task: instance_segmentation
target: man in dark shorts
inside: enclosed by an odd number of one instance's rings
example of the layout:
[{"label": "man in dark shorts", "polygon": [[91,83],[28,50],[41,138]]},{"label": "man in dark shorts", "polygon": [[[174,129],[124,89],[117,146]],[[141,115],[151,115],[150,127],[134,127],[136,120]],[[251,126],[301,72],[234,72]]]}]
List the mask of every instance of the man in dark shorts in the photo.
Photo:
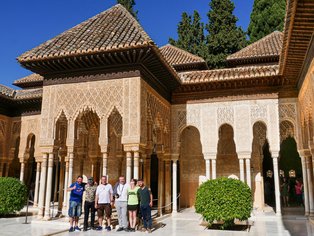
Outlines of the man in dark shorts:
[{"label": "man in dark shorts", "polygon": [[138,182],[138,186],[140,187],[139,191],[140,201],[140,209],[143,220],[144,228],[142,228],[143,233],[144,232],[146,231],[149,233],[153,232],[151,231],[152,225],[151,210],[153,198],[151,191],[151,189],[145,186],[144,181],[141,179],[139,179]]},{"label": "man in dark shorts", "polygon": [[111,184],[107,183],[107,178],[106,176],[102,176],[101,181],[101,183],[97,188],[96,192],[95,207],[97,210],[99,225],[96,229],[97,230],[102,230],[102,225],[104,214],[104,212],[107,220],[107,225],[106,229],[107,231],[111,231],[111,218],[113,199],[113,190]]},{"label": "man in dark shorts", "polygon": [[82,176],[78,176],[76,182],[71,184],[69,188],[66,190],[71,191],[70,195],[69,206],[68,214],[70,218],[70,227],[69,232],[77,231],[81,231],[81,230],[78,226],[78,221],[82,211],[82,199],[84,188],[82,182],[83,179]]}]

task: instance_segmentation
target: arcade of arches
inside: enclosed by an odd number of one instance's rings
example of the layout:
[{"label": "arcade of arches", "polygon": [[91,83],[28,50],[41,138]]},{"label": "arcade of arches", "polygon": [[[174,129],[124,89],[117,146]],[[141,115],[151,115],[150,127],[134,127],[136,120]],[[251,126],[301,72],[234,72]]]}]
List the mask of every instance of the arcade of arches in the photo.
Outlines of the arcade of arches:
[{"label": "arcade of arches", "polygon": [[[58,202],[59,213],[66,214],[68,206],[69,194],[66,189],[79,175],[92,176],[98,181],[104,175],[108,176],[109,182],[114,185],[120,175],[125,175],[128,182],[131,178],[143,178],[147,185],[151,186],[159,213],[166,212],[177,212],[179,208],[194,206],[196,189],[203,181],[220,177],[238,178],[251,188],[254,199],[254,208],[261,210],[270,204],[279,216],[282,210],[280,195],[281,177],[287,177],[292,181],[296,178],[302,179],[304,184],[304,214],[314,216],[314,74],[313,49],[308,51],[298,68],[288,70],[290,65],[297,66],[297,62],[285,51],[296,45],[288,43],[294,32],[275,32],[242,50],[239,56],[237,52],[229,57],[230,68],[210,71],[203,59],[170,45],[158,48],[135,19],[121,6],[117,5],[69,31],[22,55],[18,60],[26,68],[36,73],[14,82],[22,90],[13,90],[0,85],[0,176],[9,176],[18,178],[26,183],[33,194],[34,207],[38,207],[38,218],[50,220],[51,202]],[[277,49],[267,58],[264,53],[265,48]],[[79,42],[83,44],[88,41],[84,48],[75,44]],[[241,53],[249,53],[244,61]],[[307,42],[314,50],[314,42]],[[120,22],[126,22],[124,27],[119,26]],[[101,36],[91,35],[97,31]],[[97,28],[107,24],[108,28]],[[254,51],[261,54],[251,56]],[[287,17],[299,12],[293,11]],[[69,52],[62,49],[75,50]],[[299,7],[303,4],[293,4]]]}]

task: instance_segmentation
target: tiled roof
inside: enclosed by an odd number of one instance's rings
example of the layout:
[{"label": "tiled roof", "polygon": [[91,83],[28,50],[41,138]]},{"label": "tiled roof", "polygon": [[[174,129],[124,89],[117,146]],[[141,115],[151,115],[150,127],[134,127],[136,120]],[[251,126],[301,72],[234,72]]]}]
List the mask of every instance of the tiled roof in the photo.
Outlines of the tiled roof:
[{"label": "tiled roof", "polygon": [[278,65],[271,65],[269,66],[256,66],[240,67],[224,69],[212,70],[195,71],[179,73],[179,75],[183,84],[196,83],[202,83],[218,81],[222,81],[242,79],[263,77],[274,76],[278,75],[279,67]]},{"label": "tiled roof", "polygon": [[13,84],[16,85],[28,83],[37,82],[41,82],[43,81],[43,77],[41,75],[34,73],[32,74],[27,76],[20,79],[14,81]]},{"label": "tiled roof", "polygon": [[197,63],[206,63],[203,58],[200,57],[190,53],[184,50],[169,44],[159,48],[163,56],[165,57],[169,64],[173,65],[171,66],[179,65]]},{"label": "tiled roof", "polygon": [[15,90],[14,90],[10,88],[0,84],[0,95],[3,95],[9,97],[13,97],[15,93]]},{"label": "tiled roof", "polygon": [[96,53],[116,50],[120,48],[133,48],[145,45],[155,44],[136,20],[131,15],[124,7],[119,4],[83,22],[48,41],[31,50],[26,52],[17,58],[20,62],[33,61],[44,59],[61,58],[61,57]]},{"label": "tiled roof", "polygon": [[283,33],[278,31],[274,31],[274,32],[257,41],[256,42],[229,56],[227,58],[228,61],[232,60],[236,60],[251,59],[263,57],[279,56],[280,55],[283,43]]},{"label": "tiled roof", "polygon": [[15,99],[17,100],[28,99],[40,98],[42,97],[43,89],[41,88],[37,88],[35,89],[30,89],[20,90],[16,90],[16,94],[14,98]]},{"label": "tiled roof", "polygon": [[41,88],[31,89],[19,90],[15,90],[0,84],[0,94],[9,99],[15,100],[32,99],[37,98],[41,98],[42,96],[43,89]]}]

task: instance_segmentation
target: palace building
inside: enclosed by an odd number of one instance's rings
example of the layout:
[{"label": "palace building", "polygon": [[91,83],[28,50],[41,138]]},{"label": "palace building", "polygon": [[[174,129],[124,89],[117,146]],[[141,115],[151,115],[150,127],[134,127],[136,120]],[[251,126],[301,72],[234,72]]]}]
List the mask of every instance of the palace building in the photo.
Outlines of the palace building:
[{"label": "palace building", "polygon": [[[139,24],[123,6],[117,5],[81,23],[50,40],[20,55],[17,59],[20,65],[34,73],[13,83],[22,89],[16,90],[0,85],[0,176],[9,176],[18,178],[34,188],[34,206],[38,208],[38,218],[48,219],[52,201],[58,202],[60,211],[66,212],[68,201],[67,187],[80,175],[92,176],[98,180],[103,175],[107,175],[110,183],[115,183],[120,175],[125,175],[127,180],[141,177],[152,189],[159,211],[176,212],[179,207],[190,207],[194,205],[196,191],[201,181],[225,176],[239,179],[248,184],[254,197],[254,208],[263,210],[266,205],[273,206],[277,214],[281,215],[280,182],[283,176],[293,180],[301,178],[304,184],[305,215],[314,216],[314,190],[313,186],[314,142],[314,3],[310,0],[288,0],[284,31],[272,33],[227,58],[228,67],[224,69],[209,70],[205,60],[171,45],[158,47]],[[265,190],[266,185],[272,187],[273,193],[268,196]]]}]

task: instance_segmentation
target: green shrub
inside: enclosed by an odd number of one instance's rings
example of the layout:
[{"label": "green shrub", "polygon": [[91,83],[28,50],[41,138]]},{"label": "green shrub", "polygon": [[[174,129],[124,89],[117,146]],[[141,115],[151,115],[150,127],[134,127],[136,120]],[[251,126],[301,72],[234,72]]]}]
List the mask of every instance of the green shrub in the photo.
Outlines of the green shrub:
[{"label": "green shrub", "polygon": [[203,218],[211,225],[215,221],[224,221],[220,229],[224,229],[234,225],[234,219],[243,220],[247,220],[250,216],[252,209],[252,197],[251,190],[248,185],[239,180],[233,179],[223,178],[219,178],[214,180],[209,180],[201,185],[198,189],[196,195],[196,201],[195,206],[196,212],[202,214]]},{"label": "green shrub", "polygon": [[18,179],[9,177],[0,177],[0,215],[4,215],[8,214],[13,213],[22,209],[26,203],[27,199],[27,187],[21,182]]}]

